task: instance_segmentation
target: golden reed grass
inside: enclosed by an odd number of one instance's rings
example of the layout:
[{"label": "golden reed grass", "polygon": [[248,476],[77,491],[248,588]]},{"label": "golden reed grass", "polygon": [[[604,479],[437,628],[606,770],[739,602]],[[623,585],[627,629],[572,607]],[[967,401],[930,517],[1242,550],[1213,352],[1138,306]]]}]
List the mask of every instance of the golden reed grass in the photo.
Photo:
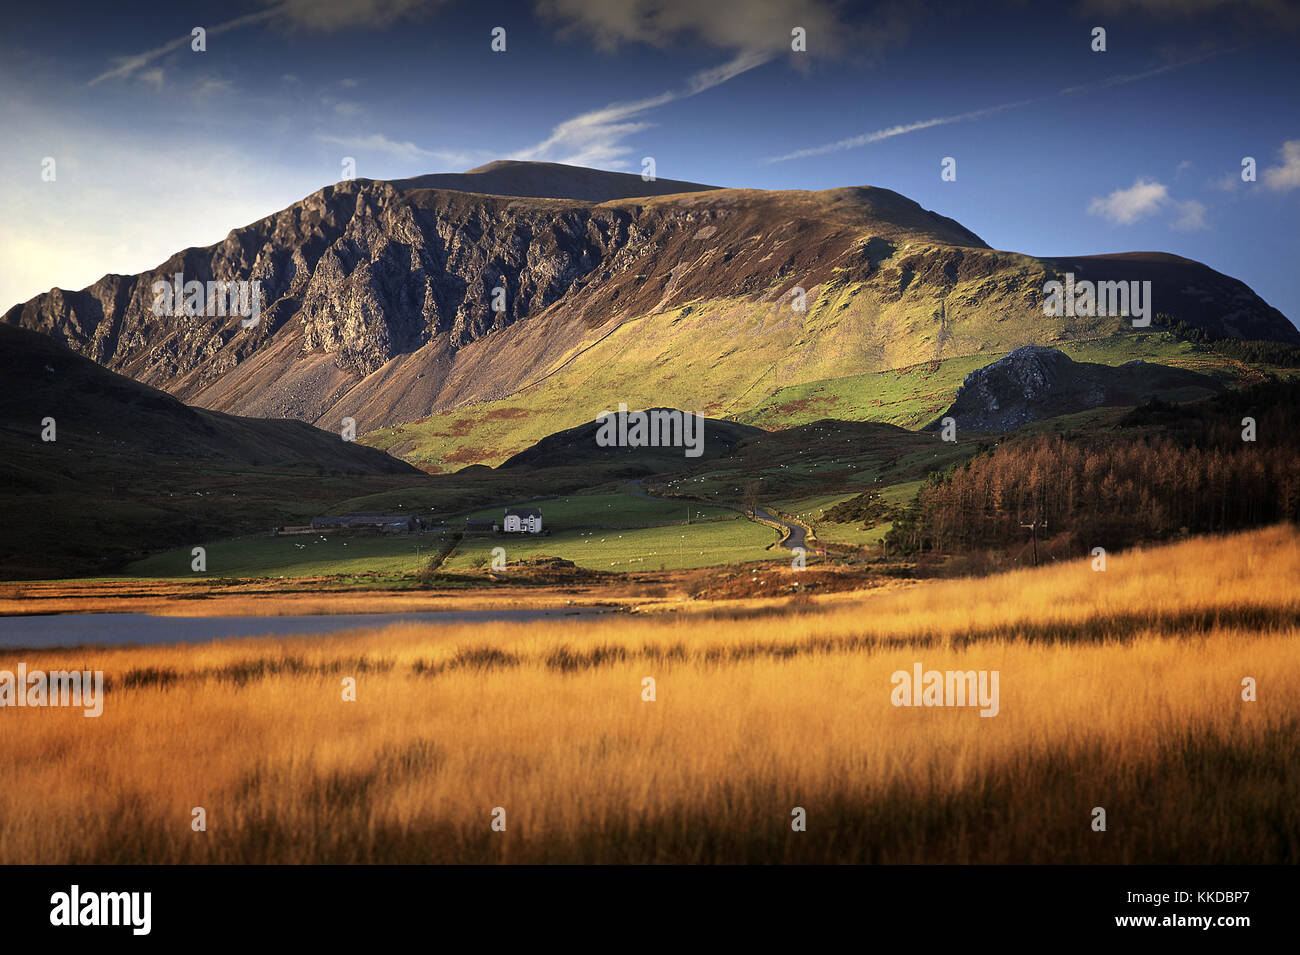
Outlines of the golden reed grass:
[{"label": "golden reed grass", "polygon": [[[0,863],[413,862],[902,862],[1271,863],[1300,861],[1300,538],[1290,526],[1111,556],[1106,573],[1095,573],[1085,561],[979,579],[945,581],[787,606],[775,603],[585,620],[465,626],[407,625],[321,637],[130,649],[0,652],[0,668],[102,667],[112,684],[101,719],[55,708],[0,710]],[[999,670],[1000,714],[982,719],[975,708],[894,707],[889,675],[918,661],[928,669]],[[207,832],[191,831],[191,809],[207,810]],[[357,702],[342,702],[341,680],[357,679]],[[1240,697],[1243,677],[1257,680],[1258,702]],[[792,808],[806,809],[807,831],[792,831]],[[656,679],[657,700],[642,701],[642,679]],[[1106,809],[1107,831],[1092,831],[1092,810]],[[496,806],[506,809],[506,831],[489,826]]]}]

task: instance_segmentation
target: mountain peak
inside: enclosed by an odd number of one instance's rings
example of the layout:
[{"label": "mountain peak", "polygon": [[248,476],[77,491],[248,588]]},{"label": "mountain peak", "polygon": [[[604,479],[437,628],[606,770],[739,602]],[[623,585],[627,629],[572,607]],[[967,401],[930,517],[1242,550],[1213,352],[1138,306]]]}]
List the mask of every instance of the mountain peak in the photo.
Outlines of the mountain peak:
[{"label": "mountain peak", "polygon": [[666,179],[645,180],[641,175],[557,163],[509,160],[496,160],[461,173],[438,173],[393,181],[394,186],[405,189],[441,189],[475,194],[533,198],[577,200],[598,203],[614,200],[714,190],[720,187],[690,182]]}]

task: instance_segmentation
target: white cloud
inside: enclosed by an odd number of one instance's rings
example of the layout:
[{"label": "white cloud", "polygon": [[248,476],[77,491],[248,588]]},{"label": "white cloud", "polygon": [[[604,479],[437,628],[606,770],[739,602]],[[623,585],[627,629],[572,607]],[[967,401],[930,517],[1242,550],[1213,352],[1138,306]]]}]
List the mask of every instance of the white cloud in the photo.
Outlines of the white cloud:
[{"label": "white cloud", "polygon": [[[556,125],[544,140],[509,154],[506,158],[518,160],[547,161],[614,169],[628,166],[627,158],[634,150],[625,142],[628,137],[654,127],[645,116],[649,111],[673,102],[701,94],[769,61],[772,56],[761,52],[742,52],[723,64],[693,73],[678,90],[669,90],[635,101],[608,104],[570,118]],[[359,151],[381,152],[408,161],[432,159],[461,169],[501,156],[477,151],[467,152],[428,150],[409,141],[396,141],[378,132],[365,136],[317,135],[320,141]]]},{"label": "white cloud", "polygon": [[[997,114],[1048,100],[1048,95],[1010,102],[955,115],[935,118],[897,125],[766,159],[766,164],[821,155],[846,149],[856,148],[916,131],[953,123],[983,119]],[[1069,87],[1059,90],[1056,96],[1063,96],[1131,83],[1199,62],[1227,51],[1211,51],[1191,58],[1167,64],[1145,72],[1134,74],[1120,74],[1097,82]]]},{"label": "white cloud", "polygon": [[1037,100],[1025,100],[995,106],[946,117],[940,117],[888,127],[830,143],[798,150],[764,160],[767,164],[820,155],[859,147],[920,130],[960,122],[981,119],[1004,111],[1021,107]]},{"label": "white cloud", "polygon": [[538,0],[536,8],[539,15],[560,22],[562,32],[590,37],[600,49],[613,50],[623,43],[643,43],[667,49],[682,39],[698,39],[711,46],[728,51],[775,54],[790,49],[791,29],[801,25],[807,32],[809,51],[821,56],[836,55],[850,48],[858,51],[893,42],[906,32],[907,5],[896,3],[880,4],[870,23],[857,16],[858,25],[841,21],[836,4],[825,0],[655,0],[648,2],[616,2],[612,0]]},{"label": "white cloud", "polygon": [[365,136],[342,136],[318,134],[316,138],[322,142],[360,152],[378,152],[409,161],[432,159],[459,168],[476,165],[491,157],[484,153],[425,149],[409,141],[396,141],[378,132]]},{"label": "white cloud", "polygon": [[1118,74],[1102,80],[1064,88],[1058,92],[1063,95],[1094,91],[1120,85],[1124,85],[1150,78],[1229,53],[1234,52],[1236,48],[1224,48],[1207,50],[1183,59],[1173,60],[1155,68],[1134,74]]},{"label": "white cloud", "polygon": [[222,80],[210,79],[204,81],[198,89],[197,94],[201,96],[205,96],[220,93],[229,92],[233,90],[233,82],[229,80]]},{"label": "white cloud", "polygon": [[837,0],[641,0],[637,2],[612,2],[608,0],[536,0],[537,14],[560,24],[560,34],[589,38],[601,50],[613,51],[623,44],[647,44],[668,50],[695,40],[732,54],[722,65],[694,73],[680,90],[668,91],[641,101],[611,104],[559,123],[547,139],[515,154],[512,158],[556,161],[621,169],[632,150],[623,141],[651,126],[643,118],[649,110],[705,91],[791,51],[792,29],[801,26],[805,31],[808,55],[793,56],[792,63],[806,68],[811,58],[819,60],[851,54],[862,58],[902,43],[919,6],[914,0],[885,0],[868,13],[857,10],[851,20],[840,19],[845,5]]},{"label": "white cloud", "polygon": [[1177,213],[1176,217],[1170,227],[1179,231],[1197,231],[1209,228],[1204,219],[1206,207],[1198,201],[1194,200],[1174,201],[1174,207]]},{"label": "white cloud", "polygon": [[1263,182],[1271,190],[1284,192],[1300,187],[1300,140],[1287,140],[1279,151],[1281,165],[1266,168],[1263,172]]},{"label": "white cloud", "polygon": [[321,96],[320,101],[321,105],[331,110],[338,115],[348,117],[357,116],[363,114],[363,107],[358,103],[351,101],[339,99],[333,96]]},{"label": "white cloud", "polygon": [[1129,225],[1158,212],[1169,199],[1167,187],[1157,182],[1140,178],[1128,189],[1117,189],[1105,198],[1093,198],[1089,204],[1087,212],[1117,224]]},{"label": "white cloud", "polygon": [[1242,183],[1241,177],[1239,172],[1228,172],[1219,177],[1211,180],[1207,183],[1207,187],[1225,192],[1231,192],[1236,190]]},{"label": "white cloud", "polygon": [[[188,33],[150,50],[137,54],[115,58],[115,66],[92,79],[87,85],[92,86],[109,79],[126,78],[136,73],[168,53],[190,45],[193,39],[192,35]],[[206,28],[206,35],[210,37],[245,26],[266,21],[279,14],[279,7],[243,16]]]},{"label": "white cloud", "polygon": [[1197,231],[1208,227],[1205,218],[1206,206],[1195,199],[1180,200],[1171,196],[1165,184],[1144,178],[1138,178],[1131,187],[1114,191],[1104,198],[1096,197],[1091,200],[1087,209],[1088,214],[1100,217],[1118,225],[1130,225],[1159,213],[1171,211],[1175,214],[1169,226],[1177,231]]},{"label": "white cloud", "polygon": [[520,160],[540,160],[617,169],[626,164],[626,156],[633,150],[623,142],[629,136],[649,128],[653,125],[638,118],[648,111],[678,100],[696,96],[770,60],[770,54],[751,51],[741,53],[721,65],[700,71],[688,78],[682,90],[666,91],[644,99],[625,103],[615,103],[578,115],[555,126],[545,140],[512,154],[509,158]]},{"label": "white cloud", "polygon": [[143,82],[153,85],[158,89],[162,88],[164,81],[164,71],[160,68],[154,68],[141,71],[138,78]]},{"label": "white cloud", "polygon": [[[261,23],[269,23],[286,30],[298,28],[323,32],[358,27],[384,28],[398,19],[427,13],[447,0],[276,0],[265,9],[210,26],[203,25],[209,38],[233,30]],[[106,80],[130,77],[169,53],[188,47],[194,38],[188,33],[141,53],[113,58],[114,66],[93,78],[88,85],[93,86]]]}]

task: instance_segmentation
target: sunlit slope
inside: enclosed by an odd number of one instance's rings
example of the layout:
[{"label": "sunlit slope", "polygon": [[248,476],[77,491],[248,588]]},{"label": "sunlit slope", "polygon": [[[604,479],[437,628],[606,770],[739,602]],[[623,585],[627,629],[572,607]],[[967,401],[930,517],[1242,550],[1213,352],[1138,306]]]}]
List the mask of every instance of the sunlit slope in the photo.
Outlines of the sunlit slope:
[{"label": "sunlit slope", "polygon": [[[469,403],[403,426],[370,432],[362,440],[432,471],[450,471],[472,464],[496,465],[548,435],[592,420],[624,400],[632,408],[663,406],[683,408],[775,430],[827,418],[884,422],[914,429],[927,423],[951,404],[966,375],[999,359],[1002,354],[982,353],[933,361],[925,359],[883,371],[849,371],[861,365],[847,329],[843,331],[843,355],[817,358],[815,349],[769,344],[784,335],[795,335],[797,323],[788,312],[775,308],[746,345],[736,344],[725,308],[701,306],[649,318],[622,328],[575,357],[545,379],[504,399]],[[1057,347],[1076,360],[1116,366],[1136,359],[1205,373],[1225,382],[1249,379],[1257,372],[1208,349],[1183,342],[1168,333],[1117,329],[1095,339],[1059,343]],[[829,326],[822,340],[836,340]]]}]

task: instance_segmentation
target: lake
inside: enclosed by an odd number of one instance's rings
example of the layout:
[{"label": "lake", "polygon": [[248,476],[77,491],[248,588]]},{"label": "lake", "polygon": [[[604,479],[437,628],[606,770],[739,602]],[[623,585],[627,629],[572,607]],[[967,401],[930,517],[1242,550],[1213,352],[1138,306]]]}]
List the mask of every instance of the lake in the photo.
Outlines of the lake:
[{"label": "lake", "polygon": [[321,615],[198,617],[174,617],[135,613],[63,614],[0,617],[0,648],[59,648],[92,645],[110,646],[208,642],[223,639],[320,634],[352,629],[378,627],[396,623],[430,623],[439,624],[525,622],[569,616],[584,616],[608,612],[605,608],[593,607],[570,608]]}]

